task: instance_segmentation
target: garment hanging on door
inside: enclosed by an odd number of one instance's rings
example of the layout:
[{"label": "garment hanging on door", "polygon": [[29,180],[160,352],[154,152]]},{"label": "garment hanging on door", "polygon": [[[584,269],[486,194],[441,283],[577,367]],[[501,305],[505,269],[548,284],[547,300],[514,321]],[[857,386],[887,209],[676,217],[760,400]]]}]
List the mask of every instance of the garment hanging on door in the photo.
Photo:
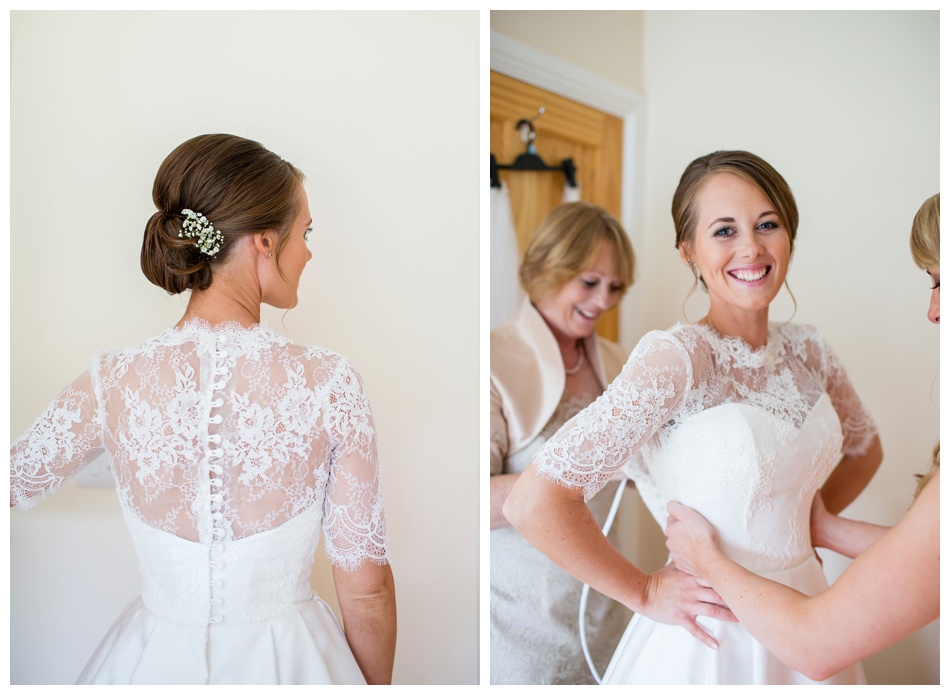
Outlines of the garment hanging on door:
[{"label": "garment hanging on door", "polygon": [[562,199],[562,203],[566,203],[577,202],[581,200],[581,198],[579,186],[572,186],[566,182],[564,189]]},{"label": "garment hanging on door", "polygon": [[518,246],[508,189],[502,182],[499,188],[491,187],[490,267],[491,281],[490,327],[494,328],[513,315],[521,305],[525,296],[519,281],[519,268],[521,256]]}]

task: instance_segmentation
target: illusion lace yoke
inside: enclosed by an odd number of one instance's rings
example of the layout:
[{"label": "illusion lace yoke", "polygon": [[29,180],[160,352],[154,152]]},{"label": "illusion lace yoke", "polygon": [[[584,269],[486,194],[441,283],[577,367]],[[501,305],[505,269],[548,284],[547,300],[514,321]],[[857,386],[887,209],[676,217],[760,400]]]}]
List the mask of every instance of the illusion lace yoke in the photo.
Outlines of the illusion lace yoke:
[{"label": "illusion lace yoke", "polygon": [[708,326],[680,324],[667,331],[653,331],[642,338],[619,376],[599,398],[560,429],[533,459],[541,476],[571,488],[581,488],[588,500],[620,469],[634,481],[646,505],[662,528],[666,524],[666,504],[674,498],[701,511],[719,531],[725,551],[754,572],[775,571],[801,562],[812,553],[808,523],[812,497],[843,456],[867,452],[877,431],[836,356],[814,327],[792,324],[770,324],[766,346],[755,350],[739,338],[722,336]]},{"label": "illusion lace yoke", "polygon": [[13,444],[11,455],[11,502],[24,510],[37,504],[104,451],[111,457],[120,501],[134,537],[150,529],[210,548],[269,532],[296,519],[295,527],[323,528],[327,554],[334,565],[352,571],[366,560],[385,565],[389,555],[378,469],[375,432],[367,397],[357,373],[344,358],[326,349],[300,346],[258,325],[247,329],[235,323],[214,326],[196,319],[133,348],[99,354],[89,368],[56,398],[28,431]]}]

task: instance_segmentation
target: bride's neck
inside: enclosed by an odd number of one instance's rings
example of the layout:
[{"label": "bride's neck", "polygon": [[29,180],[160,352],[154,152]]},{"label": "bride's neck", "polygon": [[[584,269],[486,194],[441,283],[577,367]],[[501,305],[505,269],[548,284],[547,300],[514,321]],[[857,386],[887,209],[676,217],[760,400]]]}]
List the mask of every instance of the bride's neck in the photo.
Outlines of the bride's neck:
[{"label": "bride's neck", "polygon": [[260,323],[260,294],[241,287],[241,285],[229,282],[227,278],[215,278],[210,287],[205,290],[193,290],[184,315],[178,324],[180,326],[192,319],[198,318],[206,321],[213,325],[229,322],[235,322],[247,327]]},{"label": "bride's neck", "polygon": [[767,345],[768,323],[768,308],[755,311],[738,310],[731,307],[724,308],[717,306],[711,306],[709,312],[700,322],[711,327],[722,336],[731,337],[739,337],[755,350]]}]

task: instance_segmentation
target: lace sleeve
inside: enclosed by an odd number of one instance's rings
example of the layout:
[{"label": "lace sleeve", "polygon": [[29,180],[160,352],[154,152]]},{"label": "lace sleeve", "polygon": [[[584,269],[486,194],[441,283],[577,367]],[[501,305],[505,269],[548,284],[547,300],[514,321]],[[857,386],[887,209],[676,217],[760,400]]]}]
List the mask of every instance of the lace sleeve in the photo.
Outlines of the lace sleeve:
[{"label": "lace sleeve", "polygon": [[508,435],[507,422],[502,411],[501,397],[494,385],[490,385],[490,476],[504,473],[504,464],[508,451]]},{"label": "lace sleeve", "polygon": [[376,436],[368,399],[358,373],[342,358],[330,384],[327,425],[333,450],[324,505],[324,529],[326,553],[334,565],[345,570],[357,570],[366,558],[377,564],[389,564],[389,553],[377,455]]},{"label": "lace sleeve", "polygon": [[23,510],[31,509],[57,490],[65,482],[104,452],[102,431],[90,372],[85,372],[68,386],[46,409],[26,432],[14,442],[11,448],[10,503]]},{"label": "lace sleeve", "polygon": [[688,390],[693,382],[693,370],[691,358],[685,347],[669,333],[655,331],[644,337],[630,356],[621,373],[597,400],[565,424],[541,449],[534,460],[540,474],[547,479],[571,488],[583,488],[585,502],[597,493],[643,443],[674,417],[685,401]]},{"label": "lace sleeve", "polygon": [[844,367],[830,346],[822,339],[823,364],[826,381],[826,390],[837,413],[841,424],[843,438],[842,453],[848,456],[859,456],[867,452],[877,431],[876,425],[864,407],[848,376]]}]

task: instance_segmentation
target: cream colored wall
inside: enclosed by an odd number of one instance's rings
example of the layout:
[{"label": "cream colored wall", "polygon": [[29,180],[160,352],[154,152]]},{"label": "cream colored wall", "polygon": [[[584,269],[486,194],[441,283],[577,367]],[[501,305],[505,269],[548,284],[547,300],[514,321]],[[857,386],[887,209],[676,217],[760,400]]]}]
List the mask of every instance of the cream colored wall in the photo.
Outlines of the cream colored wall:
[{"label": "cream colored wall", "polygon": [[[670,202],[681,172],[693,158],[717,149],[747,149],[764,157],[784,175],[796,196],[802,217],[789,279],[799,306],[794,320],[818,325],[837,351],[881,431],[886,461],[868,488],[848,510],[848,515],[887,524],[894,524],[909,506],[914,473],[925,469],[939,432],[938,331],[925,318],[929,292],[928,279],[911,263],[907,240],[912,217],[923,200],[939,190],[939,34],[937,12],[647,12],[643,13],[642,43],[629,48],[642,51],[642,88],[646,103],[644,180],[639,280],[642,303],[624,303],[622,323],[647,330],[666,327],[683,318],[681,307],[692,281],[675,252]],[[600,54],[601,42],[571,28],[599,23],[601,12],[575,13],[554,31],[538,13],[492,12],[492,27],[515,38],[569,61],[561,46],[592,57]],[[939,679],[938,623],[933,624],[863,663],[871,683],[936,683]],[[658,528],[625,528],[626,539],[640,542],[633,555],[652,563],[663,551]],[[634,79],[609,76],[617,61],[574,63],[629,87]],[[793,306],[783,293],[772,308],[774,321],[791,317]],[[690,299],[685,312],[692,321],[704,315],[705,299],[701,294]],[[825,566],[833,578],[842,572],[846,561],[829,554]],[[505,26],[496,26],[496,13],[505,17]]]},{"label": "cream colored wall", "polygon": [[[183,140],[203,132],[229,132],[259,140],[304,170],[314,218],[313,261],[302,277],[299,307],[287,313],[265,310],[264,321],[298,342],[323,345],[345,354],[363,375],[376,418],[400,621],[394,680],[404,683],[473,683],[478,677],[478,281],[478,13],[34,13],[14,12],[11,23],[11,434],[17,437],[98,350],[143,341],[179,319],[185,302],[150,285],[137,268],[141,235],[151,211],[151,182],[164,156]],[[137,594],[137,567],[113,491],[68,487],[33,512],[11,514],[11,680],[15,683],[71,683],[121,608]],[[317,586],[331,591],[326,562],[319,561]]]},{"label": "cream colored wall", "polygon": [[643,91],[642,78],[642,37],[644,12],[640,11],[506,11],[492,10],[490,16],[490,28],[577,66],[598,74],[632,90]]}]

